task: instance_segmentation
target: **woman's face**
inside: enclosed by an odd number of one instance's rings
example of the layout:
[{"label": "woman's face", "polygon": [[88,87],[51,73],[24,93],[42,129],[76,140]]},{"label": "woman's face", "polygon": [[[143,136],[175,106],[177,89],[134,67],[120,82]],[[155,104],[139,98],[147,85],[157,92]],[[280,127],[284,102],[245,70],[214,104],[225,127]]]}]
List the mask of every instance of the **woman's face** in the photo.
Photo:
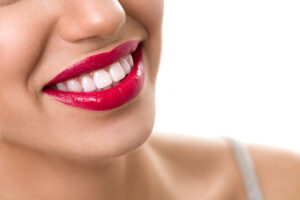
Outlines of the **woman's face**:
[{"label": "woman's face", "polygon": [[[82,161],[117,156],[133,150],[146,141],[152,130],[155,112],[154,93],[161,48],[161,26],[163,10],[163,0],[39,0],[0,0],[0,130],[2,142],[11,145],[18,145],[38,151],[66,158],[76,159]],[[43,92],[45,85],[57,75],[72,64],[89,56],[109,51],[128,40],[141,40],[143,44],[143,51],[145,78],[144,86],[138,96],[129,102],[112,110],[102,111],[93,111],[67,105],[52,98]]]}]

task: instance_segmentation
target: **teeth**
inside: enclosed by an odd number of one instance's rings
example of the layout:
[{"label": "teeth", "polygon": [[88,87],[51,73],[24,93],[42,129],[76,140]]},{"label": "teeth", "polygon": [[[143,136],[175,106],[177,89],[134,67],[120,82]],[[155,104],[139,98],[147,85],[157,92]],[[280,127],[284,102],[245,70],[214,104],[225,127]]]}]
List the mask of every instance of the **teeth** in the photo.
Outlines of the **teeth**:
[{"label": "teeth", "polygon": [[66,92],[70,91],[75,92],[84,92],[99,91],[108,89],[120,83],[121,80],[128,74],[129,74],[134,64],[133,57],[130,55],[126,55],[128,56],[123,57],[120,61],[112,64],[104,69],[99,70],[85,74],[79,77],[63,82],[58,83],[52,86],[55,89]]},{"label": "teeth", "polygon": [[122,58],[120,62],[120,63],[122,66],[126,74],[128,74],[130,72],[131,68],[131,67],[128,62],[127,62],[125,58]]},{"label": "teeth", "polygon": [[61,83],[57,83],[56,86],[58,90],[67,92],[68,90],[68,88],[65,84]]},{"label": "teeth", "polygon": [[124,70],[119,62],[112,64],[109,69],[109,73],[111,76],[114,82],[116,82],[124,78],[126,74]]},{"label": "teeth", "polygon": [[74,80],[69,80],[68,79],[67,84],[69,91],[77,92],[81,92],[82,91],[82,87],[80,83],[78,81]]},{"label": "teeth", "polygon": [[113,83],[112,79],[107,71],[100,69],[102,70],[99,70],[94,73],[94,78],[93,76],[94,82],[95,84],[98,89],[101,89],[106,87],[112,84]]},{"label": "teeth", "polygon": [[96,87],[94,82],[91,78],[87,77],[83,77],[81,82],[82,82],[83,91],[86,92],[88,92],[96,90]]},{"label": "teeth", "polygon": [[131,67],[135,64],[134,63],[133,59],[131,55],[126,56],[125,58],[130,65]]}]

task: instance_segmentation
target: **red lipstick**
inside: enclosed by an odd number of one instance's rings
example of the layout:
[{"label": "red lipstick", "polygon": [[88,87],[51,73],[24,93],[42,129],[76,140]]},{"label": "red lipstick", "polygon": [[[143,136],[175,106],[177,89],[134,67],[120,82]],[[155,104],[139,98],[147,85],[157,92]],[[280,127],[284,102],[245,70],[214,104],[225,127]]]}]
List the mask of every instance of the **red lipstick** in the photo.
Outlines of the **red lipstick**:
[{"label": "red lipstick", "polygon": [[[114,109],[125,104],[137,96],[143,88],[144,80],[144,72],[143,59],[142,44],[136,40],[130,40],[118,46],[109,52],[91,56],[81,61],[80,61],[69,67],[59,74],[45,86],[43,92],[56,100],[65,104],[79,108],[96,111],[102,111]],[[79,75],[100,69],[120,60],[120,59],[128,54],[132,54],[134,62],[134,65],[126,78],[117,85],[109,89],[101,91],[85,92],[65,92],[48,87],[54,84],[73,78]]]}]

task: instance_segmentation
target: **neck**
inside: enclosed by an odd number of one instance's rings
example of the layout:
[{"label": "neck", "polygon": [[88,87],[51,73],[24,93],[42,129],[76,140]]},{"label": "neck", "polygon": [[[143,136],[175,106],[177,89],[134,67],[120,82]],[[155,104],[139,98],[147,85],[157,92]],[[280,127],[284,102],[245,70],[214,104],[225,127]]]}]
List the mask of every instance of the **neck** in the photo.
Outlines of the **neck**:
[{"label": "neck", "polygon": [[89,199],[93,200],[100,199],[131,199],[130,195],[128,191],[132,191],[136,187],[143,185],[150,185],[142,182],[147,181],[147,177],[137,174],[143,171],[142,168],[141,160],[145,155],[146,148],[144,147],[128,155],[117,157],[99,164],[95,165],[84,163],[74,162],[60,159],[9,144],[3,142],[0,150],[0,199],[21,199],[25,200],[34,199],[48,199],[63,200],[67,199],[78,200]]}]

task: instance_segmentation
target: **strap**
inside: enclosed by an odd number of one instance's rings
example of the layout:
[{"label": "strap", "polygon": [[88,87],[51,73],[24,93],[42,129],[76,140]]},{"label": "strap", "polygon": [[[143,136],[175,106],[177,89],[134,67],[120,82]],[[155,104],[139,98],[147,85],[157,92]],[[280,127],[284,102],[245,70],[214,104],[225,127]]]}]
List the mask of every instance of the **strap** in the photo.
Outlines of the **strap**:
[{"label": "strap", "polygon": [[234,139],[229,137],[225,137],[231,146],[237,161],[239,167],[241,172],[242,177],[244,181],[248,196],[249,200],[263,200],[263,198],[261,190],[256,174],[252,160],[250,154],[246,148],[243,144]]}]

